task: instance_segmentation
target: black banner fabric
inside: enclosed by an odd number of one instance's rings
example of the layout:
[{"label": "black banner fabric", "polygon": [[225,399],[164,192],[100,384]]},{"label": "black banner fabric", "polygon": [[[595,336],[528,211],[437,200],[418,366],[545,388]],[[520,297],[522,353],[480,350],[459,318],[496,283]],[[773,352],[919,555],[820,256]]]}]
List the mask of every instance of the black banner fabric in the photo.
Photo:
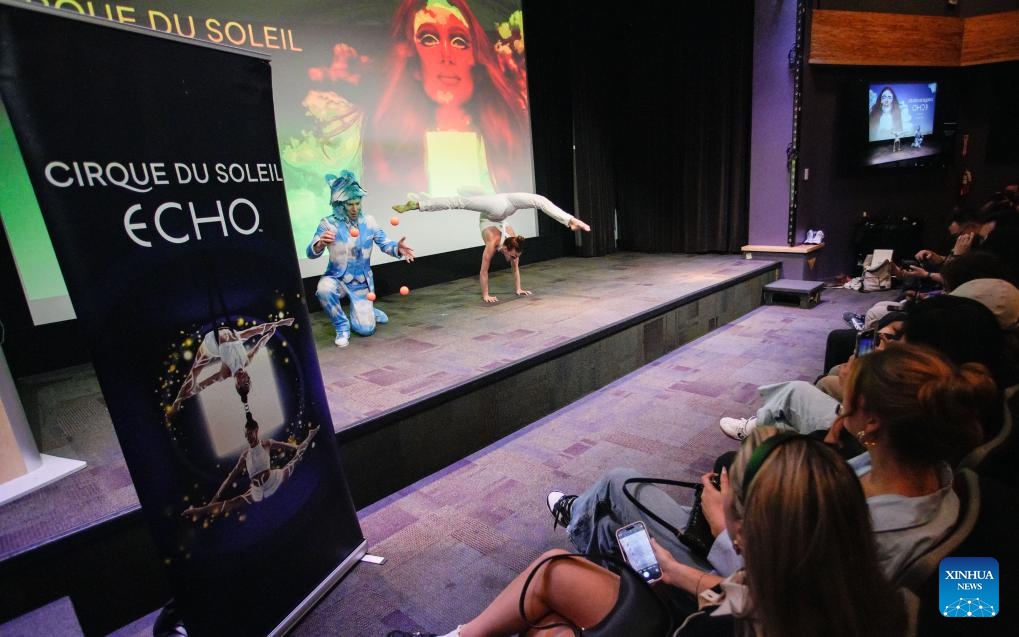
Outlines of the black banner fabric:
[{"label": "black banner fabric", "polygon": [[292,241],[273,114],[269,64],[267,59],[42,10],[0,4],[0,89],[74,304],[92,348],[95,368],[143,509],[161,551],[190,635],[259,635],[274,632],[363,549],[363,539],[338,458]]}]

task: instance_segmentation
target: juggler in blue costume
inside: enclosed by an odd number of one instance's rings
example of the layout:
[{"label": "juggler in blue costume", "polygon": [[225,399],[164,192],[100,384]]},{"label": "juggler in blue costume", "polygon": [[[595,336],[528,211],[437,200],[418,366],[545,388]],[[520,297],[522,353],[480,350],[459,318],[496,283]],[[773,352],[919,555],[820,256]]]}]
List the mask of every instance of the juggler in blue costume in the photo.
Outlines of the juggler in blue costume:
[{"label": "juggler in blue costume", "polygon": [[[353,172],[343,170],[339,177],[325,175],[330,188],[333,213],[322,219],[307,250],[308,258],[318,258],[328,248],[329,264],[317,287],[316,296],[331,319],[336,331],[335,346],[347,347],[351,330],[362,336],[370,336],[375,332],[376,324],[388,323],[388,317],[367,298],[375,290],[370,261],[373,245],[391,256],[413,262],[413,251],[403,237],[398,241],[389,240],[373,216],[361,213],[361,198],[367,194],[358,183]],[[341,301],[346,296],[350,301],[350,319],[342,310]]]}]

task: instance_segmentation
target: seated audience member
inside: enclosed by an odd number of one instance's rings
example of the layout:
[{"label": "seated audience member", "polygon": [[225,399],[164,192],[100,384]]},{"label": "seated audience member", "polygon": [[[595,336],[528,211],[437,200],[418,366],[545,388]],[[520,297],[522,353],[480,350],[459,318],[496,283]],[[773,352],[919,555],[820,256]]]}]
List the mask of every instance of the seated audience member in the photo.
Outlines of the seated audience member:
[{"label": "seated audience member", "polygon": [[[908,304],[901,342],[932,347],[958,365],[975,361],[987,367],[1000,388],[1014,384],[1015,369],[1009,363],[1005,337],[991,311],[979,301],[954,295],[941,295]],[[747,418],[722,418],[718,425],[729,438],[741,439],[757,425],[774,425],[805,433],[827,430],[833,422],[838,401],[814,386],[804,381],[789,381],[759,387],[764,403],[754,416]],[[1001,419],[994,419],[987,424],[992,429],[996,429]]]},{"label": "seated audience member", "polygon": [[[747,567],[727,579],[698,571],[674,559],[659,543],[652,546],[663,573],[657,588],[664,595],[696,596],[704,610],[688,617],[672,615],[632,570],[618,575],[583,558],[558,551],[547,552],[513,580],[480,615],[446,635],[464,637],[510,635],[528,632],[535,625],[555,625],[563,630],[554,634],[582,634],[590,636],[666,637],[674,634],[670,625],[683,624],[674,636],[751,634],[775,636],[824,635],[831,637],[899,637],[904,629],[904,616],[898,597],[882,575],[877,559],[863,491],[845,462],[819,442],[788,433],[759,442],[763,435],[747,441],[737,453],[732,472],[720,476],[725,518],[743,552]],[[395,631],[389,637],[406,637],[414,634]]]},{"label": "seated audience member", "polygon": [[983,238],[978,249],[995,254],[1007,266],[1010,276],[1006,280],[1013,281],[1019,281],[1019,238],[1019,212],[1008,200],[991,204],[986,211],[987,219],[982,228],[980,233]]},{"label": "seated audience member", "polygon": [[[1009,280],[1010,272],[1007,266],[993,253],[982,250],[973,250],[947,260],[942,267],[939,280],[944,292],[950,293],[957,287],[968,281],[979,278],[987,278]],[[829,338],[829,348],[834,343],[843,347],[852,347],[853,332],[859,329],[878,328],[878,323],[886,313],[905,308],[914,298],[901,301],[879,301],[869,308],[864,316],[847,313],[843,318],[850,322],[858,321],[858,325],[854,326],[854,330],[845,330],[846,334],[839,337],[837,329]],[[831,360],[831,354],[826,351],[826,361]],[[920,298],[927,296],[922,294]]]},{"label": "seated audience member", "polygon": [[905,566],[943,538],[953,528],[959,513],[959,501],[953,490],[952,466],[983,440],[983,418],[996,411],[1001,403],[997,388],[984,366],[971,362],[958,367],[932,349],[906,344],[865,355],[853,362],[840,411],[825,441],[836,444],[842,431],[850,433],[868,451],[850,460],[867,497],[877,542],[879,560],[888,578],[895,582]]},{"label": "seated audience member", "polygon": [[[853,362],[847,381],[844,400],[831,410],[829,437],[836,440],[844,429],[866,450],[851,461],[867,492],[884,572],[894,581],[903,566],[947,532],[956,520],[959,504],[951,487],[953,478],[950,463],[955,463],[982,440],[982,419],[998,411],[1000,403],[993,380],[982,365],[971,363],[957,367],[929,348],[904,344],[871,353]],[[550,501],[558,523],[564,523],[574,545],[584,552],[608,552],[615,549],[614,530],[640,518],[662,539],[662,527],[647,518],[622,492],[624,481],[638,474],[633,470],[612,470],[580,496],[562,496],[563,504]],[[702,499],[702,509],[717,536],[709,556],[713,570],[728,576],[741,563],[732,550],[731,533],[718,527],[714,493],[706,486]],[[657,514],[682,529],[690,512],[658,489],[643,486],[638,499]],[[697,568],[701,565],[675,538],[663,538],[676,559]],[[832,400],[808,384],[807,388]],[[757,436],[755,427],[747,434]]]},{"label": "seated audience member", "polygon": [[991,367],[1002,390],[1019,382],[1019,290],[1011,283],[1002,279],[981,278],[965,282],[953,290],[952,296],[971,299],[980,302],[992,312],[1002,332],[1004,342],[1003,357],[997,363],[1000,367]]},{"label": "seated audience member", "polygon": [[980,278],[967,281],[953,290],[952,295],[975,300],[987,307],[994,315],[1001,329],[1006,332],[1012,332],[1019,329],[1019,290],[1012,284],[1005,280],[989,278]]},{"label": "seated audience member", "polygon": [[[974,278],[999,278],[1016,282],[1016,259],[1011,248],[1019,243],[1019,215],[1013,214],[1012,207],[1007,207],[1005,212],[994,212],[1001,207],[985,212],[963,211],[955,214],[948,230],[955,236],[955,243],[950,253],[944,256],[928,250],[921,250],[916,256],[920,264],[907,269],[894,268],[893,275],[905,280],[916,282],[922,287],[933,286],[928,292],[908,290],[895,301],[880,301],[874,304],[854,327],[861,329],[871,328],[882,315],[891,310],[890,306],[900,305],[905,301],[924,297],[940,289],[947,293],[967,280]],[[1004,228],[996,240],[986,246],[985,237],[997,224],[997,220],[1003,217],[1018,223],[1013,230]],[[859,316],[848,313],[844,318],[852,325]],[[995,244],[1002,244],[1011,246],[1003,250]],[[1008,220],[1004,226],[1011,228]]]},{"label": "seated audience member", "polygon": [[982,226],[982,218],[979,212],[967,209],[954,211],[949,220],[948,230],[952,244],[950,251],[943,255],[928,249],[922,249],[915,254],[916,264],[906,267],[901,267],[892,263],[892,275],[903,283],[903,291],[899,298],[894,301],[882,301],[875,304],[866,314],[864,329],[870,329],[876,320],[881,317],[886,310],[885,305],[899,303],[933,291],[938,291],[943,285],[941,269],[955,258],[979,244],[980,240],[979,231]]},{"label": "seated audience member", "polygon": [[[974,239],[978,234],[982,225],[982,219],[976,211],[968,209],[962,209],[953,213],[949,220],[948,231],[953,241],[953,247],[946,255],[942,255],[932,250],[922,249],[916,253],[915,258],[921,266],[932,272],[939,272],[941,267],[951,260],[971,247]],[[958,253],[957,248],[961,249]]]},{"label": "seated audience member", "polygon": [[[906,312],[893,311],[884,315],[877,323],[874,328],[876,337],[875,349],[882,349],[889,343],[897,341],[901,338]],[[816,380],[814,386],[839,401],[842,397],[842,383],[841,374],[846,368],[846,363],[841,363],[830,368],[827,373]],[[847,352],[846,361],[851,356],[853,352]],[[853,330],[842,330],[854,334],[858,334]]]},{"label": "seated audience member", "polygon": [[947,262],[941,270],[944,291],[950,293],[963,284],[975,279],[999,279],[1008,281],[1010,274],[1006,265],[993,253],[981,250],[974,250],[961,255]]}]

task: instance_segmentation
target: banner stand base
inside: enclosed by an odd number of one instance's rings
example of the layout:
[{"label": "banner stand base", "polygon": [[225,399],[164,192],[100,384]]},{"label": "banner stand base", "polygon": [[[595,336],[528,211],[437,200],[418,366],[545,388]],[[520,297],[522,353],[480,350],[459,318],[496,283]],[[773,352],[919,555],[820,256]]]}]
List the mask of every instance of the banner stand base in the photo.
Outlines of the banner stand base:
[{"label": "banner stand base", "polygon": [[275,637],[284,635],[292,629],[309,610],[340,581],[344,575],[356,565],[366,553],[367,540],[362,540],[355,550],[349,555],[275,628],[267,637]]},{"label": "banner stand base", "polygon": [[44,454],[40,454],[41,464],[35,469],[25,474],[10,480],[0,485],[0,506],[8,502],[37,490],[84,468],[87,463],[83,461],[57,457]]}]

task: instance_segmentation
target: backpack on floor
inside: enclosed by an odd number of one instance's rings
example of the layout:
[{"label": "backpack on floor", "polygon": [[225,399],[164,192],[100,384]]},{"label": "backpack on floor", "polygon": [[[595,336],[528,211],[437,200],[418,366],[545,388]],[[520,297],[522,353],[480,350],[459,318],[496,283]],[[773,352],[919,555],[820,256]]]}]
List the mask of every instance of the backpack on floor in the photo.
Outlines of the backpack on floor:
[{"label": "backpack on floor", "polygon": [[862,284],[860,290],[863,292],[870,292],[890,289],[892,285],[892,265],[891,261],[886,259],[877,264],[873,264],[873,252],[866,257],[863,265]]}]

